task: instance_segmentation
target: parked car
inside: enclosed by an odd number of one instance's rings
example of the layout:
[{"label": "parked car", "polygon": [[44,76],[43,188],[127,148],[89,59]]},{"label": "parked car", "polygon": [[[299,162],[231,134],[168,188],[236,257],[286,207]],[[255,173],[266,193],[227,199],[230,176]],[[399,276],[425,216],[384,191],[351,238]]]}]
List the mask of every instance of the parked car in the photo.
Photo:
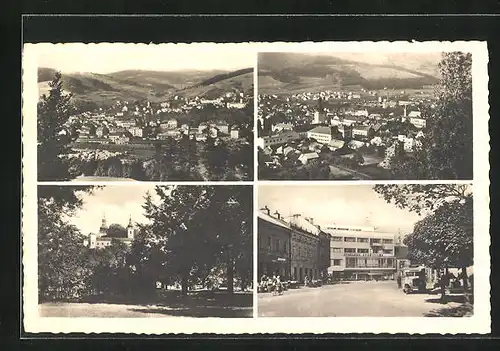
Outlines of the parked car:
[{"label": "parked car", "polygon": [[425,292],[426,290],[425,267],[414,267],[412,268],[407,268],[403,270],[403,283],[402,281],[403,293],[408,294],[414,292]]},{"label": "parked car", "polygon": [[288,288],[291,289],[296,289],[300,287],[300,283],[298,281],[294,280],[288,282]]}]

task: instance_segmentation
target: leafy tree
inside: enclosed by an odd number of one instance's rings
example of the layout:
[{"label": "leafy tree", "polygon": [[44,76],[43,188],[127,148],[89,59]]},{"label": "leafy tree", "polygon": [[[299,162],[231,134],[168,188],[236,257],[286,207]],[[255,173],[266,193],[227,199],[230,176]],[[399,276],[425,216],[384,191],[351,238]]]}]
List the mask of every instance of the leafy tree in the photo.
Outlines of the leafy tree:
[{"label": "leafy tree", "polygon": [[63,216],[69,215],[83,204],[79,193],[92,191],[92,187],[86,186],[71,187],[67,186],[38,186],[38,261],[39,297],[41,301],[53,299],[57,300],[75,298],[81,296],[85,290],[84,284],[86,271],[84,268],[82,252],[83,248],[83,238],[77,228],[67,223]]},{"label": "leafy tree", "polygon": [[127,229],[121,225],[116,223],[112,223],[108,228],[106,234],[111,237],[126,237],[127,235]]},{"label": "leafy tree", "polygon": [[417,149],[412,156],[396,157],[391,161],[391,167],[394,177],[400,179],[472,179],[473,154],[472,93],[472,57],[470,53],[457,52],[443,53],[439,68],[441,79],[435,93],[437,100],[435,108],[424,112],[427,117],[427,130],[425,135],[422,139],[422,146]]},{"label": "leafy tree", "polygon": [[[437,209],[434,213],[427,216],[416,224],[413,232],[405,238],[404,243],[408,245],[409,253],[409,259],[416,263],[420,263],[434,268],[447,270],[450,267],[461,267],[464,290],[465,294],[467,290],[467,283],[466,268],[473,264],[473,200],[471,195],[468,195],[465,200],[457,200],[444,204]],[[445,299],[444,279],[442,285],[442,299]]]},{"label": "leafy tree", "polygon": [[142,166],[142,162],[139,160],[135,160],[131,163],[126,165],[126,168],[124,168],[124,176],[135,180],[144,181],[142,180],[147,180],[146,175]]},{"label": "leafy tree", "polygon": [[[424,218],[415,225],[413,232],[403,240],[409,249],[409,257],[413,262],[427,265],[437,269],[456,266],[461,268],[463,273],[463,286],[467,289],[466,267],[473,264],[473,199],[468,185],[444,184],[419,184],[397,185],[375,185],[374,190],[385,198],[387,202],[416,213],[420,215],[425,214]],[[444,298],[444,280],[442,276],[442,298]]]},{"label": "leafy tree", "polygon": [[89,281],[93,294],[122,295],[130,293],[129,280],[129,270],[127,264],[127,257],[130,249],[125,244],[120,241],[113,239],[111,245],[102,249],[87,250],[87,265],[91,273]]},{"label": "leafy tree", "polygon": [[400,184],[374,185],[374,191],[381,195],[386,202],[395,204],[397,207],[411,211],[420,215],[426,212],[430,212],[435,210],[445,202],[455,200],[465,200],[469,191],[469,185],[445,184],[408,184],[402,185]]},{"label": "leafy tree", "polygon": [[[251,259],[251,239],[247,239],[251,232],[251,191],[251,187],[180,186],[170,187],[159,187],[154,188],[161,201],[154,203],[148,195],[144,205],[146,216],[150,221],[141,238],[132,248],[134,258],[132,260],[139,268],[148,271],[147,276],[159,278],[171,282],[181,282],[182,294],[186,296],[189,286],[197,282],[205,280],[215,266],[222,267],[226,270],[228,285],[231,293],[234,274],[249,277],[244,269],[252,267],[244,264]],[[238,188],[248,188],[246,192]]]},{"label": "leafy tree", "polygon": [[70,147],[69,144],[74,136],[70,135],[70,131],[66,129],[65,125],[74,110],[71,104],[71,95],[67,95],[63,93],[62,78],[60,72],[56,72],[54,79],[49,84],[50,88],[49,95],[43,95],[38,103],[37,114],[38,167],[38,179],[41,181],[66,180],[72,179],[74,175],[70,174],[67,161],[63,158],[69,151]]}]

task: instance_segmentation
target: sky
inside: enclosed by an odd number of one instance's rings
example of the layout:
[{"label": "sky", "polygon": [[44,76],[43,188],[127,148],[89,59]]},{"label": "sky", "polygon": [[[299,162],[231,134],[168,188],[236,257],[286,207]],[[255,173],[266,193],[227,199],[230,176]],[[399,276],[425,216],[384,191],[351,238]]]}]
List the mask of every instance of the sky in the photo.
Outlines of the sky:
[{"label": "sky", "polygon": [[231,71],[254,66],[255,57],[246,45],[240,45],[235,50],[235,44],[212,44],[208,43],[188,44],[162,44],[158,45],[117,43],[84,44],[80,43],[52,44],[45,43],[36,45],[38,67],[45,67],[59,70],[64,73],[92,72],[91,73],[105,74],[125,70],[179,71],[184,70],[224,70]]},{"label": "sky", "polygon": [[372,189],[372,185],[322,185],[260,185],[258,191],[258,205],[260,209],[267,205],[273,214],[276,210],[285,216],[298,213],[314,219],[315,223],[324,226],[328,224],[335,224],[341,226],[373,226],[384,232],[396,233],[400,230],[402,235],[412,233],[414,225],[421,217],[388,203]]},{"label": "sky", "polygon": [[140,185],[130,186],[109,186],[96,190],[90,194],[86,193],[80,197],[83,199],[84,204],[69,220],[70,223],[75,225],[84,235],[93,232],[98,232],[104,214],[108,225],[115,223],[127,227],[130,215],[133,222],[142,223],[146,223],[147,219],[144,216],[144,211],[142,207],[147,190],[155,197],[154,185]]}]

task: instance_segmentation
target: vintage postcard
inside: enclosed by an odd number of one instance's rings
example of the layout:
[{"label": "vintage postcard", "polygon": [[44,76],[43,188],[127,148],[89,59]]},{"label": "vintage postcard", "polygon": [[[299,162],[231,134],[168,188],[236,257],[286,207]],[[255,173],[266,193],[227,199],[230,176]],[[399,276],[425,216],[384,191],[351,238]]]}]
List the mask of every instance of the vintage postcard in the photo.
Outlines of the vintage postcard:
[{"label": "vintage postcard", "polygon": [[359,42],[135,44],[115,43],[24,43],[22,59],[23,75],[23,201],[22,205],[23,327],[27,333],[236,334],[368,333],[451,334],[490,333],[488,54],[486,42]]}]

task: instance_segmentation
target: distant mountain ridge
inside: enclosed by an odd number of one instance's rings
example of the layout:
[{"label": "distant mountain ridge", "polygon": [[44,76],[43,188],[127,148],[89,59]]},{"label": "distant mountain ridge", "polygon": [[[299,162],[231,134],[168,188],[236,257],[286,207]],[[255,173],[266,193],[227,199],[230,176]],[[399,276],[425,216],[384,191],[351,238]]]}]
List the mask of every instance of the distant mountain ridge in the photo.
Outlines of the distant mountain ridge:
[{"label": "distant mountain ridge", "polygon": [[363,61],[353,61],[350,54],[339,54],[348,58],[324,54],[282,53],[260,53],[258,62],[259,76],[259,92],[266,93],[293,92],[327,89],[340,89],[355,86],[371,89],[396,88],[394,89],[418,88],[428,85],[435,85],[438,81],[437,65],[439,61],[438,55],[433,54],[420,56],[411,54],[395,54],[391,57],[378,57],[374,64],[369,62],[370,57],[353,57]]},{"label": "distant mountain ridge", "polygon": [[[200,71],[192,70],[168,72],[161,71],[126,70],[107,74],[85,73],[62,73],[63,88],[73,94],[75,100],[90,103],[95,103],[103,105],[111,104],[118,100],[142,100],[147,99],[153,102],[163,101],[173,95],[189,96],[202,95],[207,96],[216,95],[224,91],[231,91],[237,89],[247,90],[253,82],[253,68],[248,68],[230,72],[217,70],[211,71]],[[54,69],[41,67],[38,71],[38,83],[40,95],[49,91],[48,83],[53,79],[56,72]]]}]

